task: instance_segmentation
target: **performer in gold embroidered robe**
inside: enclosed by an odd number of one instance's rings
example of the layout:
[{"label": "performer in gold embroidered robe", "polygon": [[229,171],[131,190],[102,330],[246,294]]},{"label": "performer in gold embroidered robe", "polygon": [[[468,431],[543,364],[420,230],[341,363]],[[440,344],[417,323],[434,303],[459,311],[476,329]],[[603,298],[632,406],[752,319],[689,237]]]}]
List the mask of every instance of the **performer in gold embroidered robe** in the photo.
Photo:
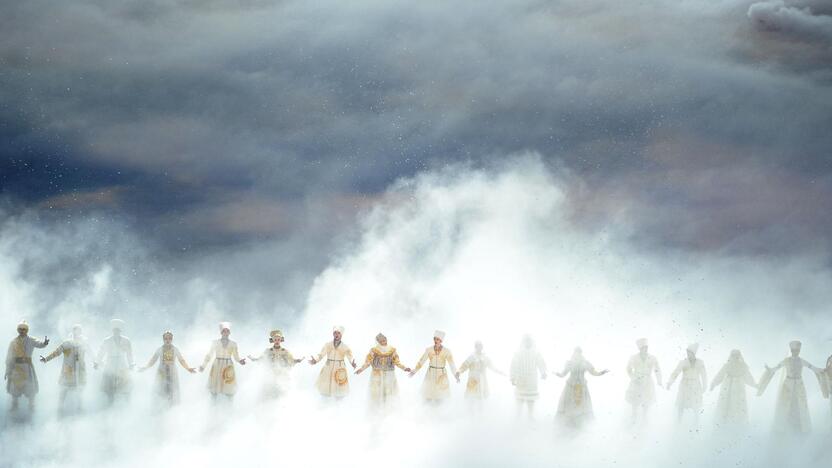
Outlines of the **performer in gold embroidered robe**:
[{"label": "performer in gold embroidered robe", "polygon": [[[648,353],[648,342],[646,338],[641,338],[636,341],[639,353],[632,356],[628,362],[626,369],[630,382],[625,395],[625,399],[632,406],[632,423],[636,422],[640,414],[645,417],[650,406],[654,404],[656,400],[655,385],[662,386],[662,374],[657,359]],[[655,373],[655,382],[652,378]]]},{"label": "performer in gold embroidered robe", "polygon": [[34,348],[44,348],[50,342],[46,336],[42,342],[29,336],[29,324],[25,321],[21,321],[17,326],[18,336],[11,341],[7,353],[4,378],[6,382],[6,390],[12,397],[12,410],[16,410],[18,406],[18,401],[21,396],[26,396],[30,407],[34,408],[34,399],[39,390],[38,380],[31,359]]},{"label": "performer in gold embroidered robe", "polygon": [[424,399],[430,403],[438,403],[443,401],[450,396],[450,389],[449,380],[446,367],[450,367],[451,372],[459,383],[459,379],[456,375],[457,371],[451,351],[442,345],[445,335],[444,331],[437,330],[434,334],[434,346],[427,348],[410,374],[411,377],[417,374],[418,372],[425,363],[429,364],[423,383],[421,392]]},{"label": "performer in gold embroidered robe", "polygon": [[290,371],[293,366],[303,360],[303,357],[297,359],[286,349],[281,346],[284,341],[284,336],[281,330],[271,330],[269,340],[272,345],[264,351],[261,355],[257,357],[249,355],[248,357],[253,361],[258,361],[262,360],[266,368],[266,374],[264,377],[264,396],[268,398],[274,398],[282,396],[289,390],[290,384]]},{"label": "performer in gold embroidered robe", "polygon": [[699,347],[698,343],[693,343],[687,347],[686,353],[687,357],[679,362],[677,366],[671,375],[667,384],[667,389],[670,389],[678,376],[682,376],[678,390],[676,402],[677,412],[677,418],[680,422],[686,409],[692,410],[695,420],[698,420],[698,415],[703,405],[703,397],[708,381],[704,362],[696,356]]},{"label": "performer in gold embroidered robe", "polygon": [[347,368],[346,369],[345,360],[349,361],[353,368],[357,368],[352,352],[348,346],[341,341],[344,330],[343,326],[337,326],[333,328],[333,340],[324,345],[317,357],[313,357],[308,361],[312,366],[326,358],[325,363],[316,382],[316,386],[321,395],[327,397],[344,398],[349,392],[349,384]]},{"label": "performer in gold embroidered robe", "polygon": [[784,369],[784,377],[778,392],[774,420],[774,431],[780,433],[805,434],[811,433],[811,420],[808,406],[807,395],[802,376],[803,368],[807,367],[817,373],[823,371],[800,357],[802,345],[801,341],[793,341],[789,344],[792,356],[786,358],[773,368],[766,365],[766,370],[758,385],[758,396],[763,394],[774,374],[780,369]]},{"label": "performer in gold embroidered robe", "polygon": [[409,373],[411,369],[403,365],[395,348],[388,345],[387,338],[380,332],[376,337],[377,345],[370,350],[363,365],[354,372],[359,374],[372,365],[369,390],[371,406],[377,410],[384,410],[394,405],[398,397],[398,387],[394,369],[397,367]]},{"label": "performer in gold embroidered robe", "polygon": [[184,359],[177,347],[172,344],[174,338],[172,331],[165,331],[162,336],[163,340],[163,344],[153,355],[147,365],[139,369],[140,373],[153,366],[157,361],[159,362],[155,378],[156,393],[170,404],[174,404],[180,402],[180,393],[178,373],[176,367],[176,361],[190,373],[195,373],[196,369],[190,367]]},{"label": "performer in gold embroidered robe", "polygon": [[238,352],[237,344],[229,338],[231,331],[231,323],[222,321],[219,325],[221,338],[212,342],[211,347],[198,371],[203,372],[210,362],[211,364],[207,386],[214,399],[221,394],[229,398],[233,397],[236,392],[236,374],[234,366],[235,361],[242,365],[246,364],[245,358],[241,359]]},{"label": "performer in gold embroidered robe", "polygon": [[[60,355],[64,356],[59,380],[60,392],[60,408],[64,411],[67,397],[72,392],[81,392],[86,384],[87,377],[86,360],[89,349],[86,340],[83,335],[81,325],[75,324],[73,328],[71,337],[62,343],[49,355],[40,357],[41,362],[46,363]],[[81,401],[80,394],[74,395],[75,404],[73,409],[77,411],[81,409]]]},{"label": "performer in gold embroidered robe", "polygon": [[488,369],[500,375],[506,375],[496,368],[489,357],[483,353],[483,343],[476,340],[474,352],[464,360],[455,376],[459,380],[460,375],[468,371],[468,377],[465,394],[466,399],[475,400],[478,404],[489,396],[489,387],[487,375]]},{"label": "performer in gold embroidered robe", "polygon": [[565,363],[563,371],[555,374],[559,377],[569,376],[560,397],[556,415],[556,420],[562,425],[572,428],[578,428],[594,417],[592,402],[585,374],[588,373],[594,376],[602,376],[609,372],[608,370],[597,371],[591,362],[585,359],[581,347],[576,347],[570,360]]},{"label": "performer in gold embroidered robe", "polygon": [[121,334],[126,324],[120,319],[111,320],[112,335],[103,341],[93,368],[97,369],[103,365],[102,389],[108,399],[108,403],[112,404],[117,396],[128,396],[131,390],[130,372],[135,366],[133,359],[131,341]]}]

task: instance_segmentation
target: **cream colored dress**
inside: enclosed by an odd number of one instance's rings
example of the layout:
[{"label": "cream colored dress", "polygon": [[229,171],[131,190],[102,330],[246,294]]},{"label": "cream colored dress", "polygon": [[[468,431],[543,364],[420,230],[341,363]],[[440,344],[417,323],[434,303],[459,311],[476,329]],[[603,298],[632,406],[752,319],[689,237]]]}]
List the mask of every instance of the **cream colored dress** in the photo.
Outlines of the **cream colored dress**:
[{"label": "cream colored dress", "polygon": [[456,368],[451,351],[447,347],[443,347],[438,353],[432,345],[422,355],[413,371],[417,372],[425,363],[429,364],[422,387],[422,395],[425,400],[434,401],[442,401],[450,396],[449,376],[445,368],[450,367],[452,373],[456,373]]},{"label": "cream colored dress", "polygon": [[370,404],[377,408],[383,408],[395,403],[398,398],[398,388],[397,379],[395,373],[396,368],[404,370],[405,366],[400,361],[399,355],[394,347],[378,345],[372,348],[366,357],[365,362],[361,369],[372,367],[369,390],[370,396]]},{"label": "cream colored dress", "polygon": [[349,381],[346,363],[354,360],[353,355],[350,349],[345,343],[341,342],[337,346],[331,341],[325,344],[316,358],[316,361],[325,361],[315,385],[322,396],[331,397],[345,397],[349,392]]},{"label": "cream colored dress", "polygon": [[47,345],[43,342],[26,335],[17,337],[12,340],[7,351],[5,377],[6,375],[6,388],[8,393],[15,397],[23,395],[31,398],[40,391],[37,377],[32,362],[31,356],[35,348],[43,348]]},{"label": "cream colored dress", "polygon": [[134,366],[131,341],[126,337],[122,335],[118,336],[110,336],[103,341],[97,357],[97,362],[103,366],[102,388],[103,392],[111,397],[116,394],[128,394],[131,389],[130,369]]},{"label": "cream colored dress", "polygon": [[700,359],[696,359],[692,362],[687,358],[680,361],[671,375],[668,383],[668,387],[672,385],[680,374],[682,376],[677,393],[676,403],[677,409],[681,410],[688,409],[698,410],[702,408],[704,391],[707,387],[707,377],[704,362]]},{"label": "cream colored dress", "polygon": [[710,387],[720,386],[715,418],[718,427],[747,426],[749,422],[749,414],[747,402],[746,386],[756,387],[756,383],[746,363],[741,360],[729,360],[716,375]]},{"label": "cream colored dress", "polygon": [[86,359],[88,348],[84,341],[68,340],[59,345],[52,353],[44,357],[47,362],[55,358],[60,355],[63,355],[63,360],[61,372],[59,379],[59,385],[69,388],[81,387],[85,386],[87,378]]},{"label": "cream colored dress", "polygon": [[576,357],[566,363],[562,374],[568,374],[569,376],[560,397],[556,414],[557,421],[568,426],[578,426],[594,417],[592,402],[585,374],[588,372],[596,377],[601,375],[590,362],[582,357]]},{"label": "cream colored dress", "polygon": [[146,367],[151,367],[158,361],[159,363],[155,378],[155,382],[157,395],[167,400],[172,403],[178,403],[180,399],[180,392],[178,372],[176,366],[177,362],[187,370],[189,366],[176,346],[166,344],[159,347],[148,363]]},{"label": "cream colored dress", "polygon": [[468,370],[468,377],[465,394],[466,398],[477,399],[486,399],[489,395],[489,387],[487,373],[488,369],[495,370],[495,369],[490,359],[486,354],[474,352],[461,365],[459,369],[460,375]]},{"label": "cream colored dress", "polygon": [[219,339],[213,341],[211,347],[204,360],[202,366],[204,368],[213,360],[211,365],[207,387],[212,395],[224,394],[230,396],[236,394],[236,375],[234,363],[240,361],[237,345],[234,341],[230,340],[224,341]]},{"label": "cream colored dress", "polygon": [[655,388],[656,383],[653,379],[654,373],[659,382],[661,379],[661,372],[656,358],[652,355],[647,355],[644,357],[639,353],[632,356],[628,362],[626,370],[630,378],[630,383],[626,392],[625,397],[626,401],[632,405],[636,406],[650,406],[655,402],[656,398]]},{"label": "cream colored dress", "polygon": [[518,401],[536,401],[539,395],[538,388],[538,384],[539,374],[546,374],[547,371],[545,362],[541,354],[534,348],[523,348],[514,355],[512,360],[510,372],[510,378],[512,383],[515,387],[515,395]]}]

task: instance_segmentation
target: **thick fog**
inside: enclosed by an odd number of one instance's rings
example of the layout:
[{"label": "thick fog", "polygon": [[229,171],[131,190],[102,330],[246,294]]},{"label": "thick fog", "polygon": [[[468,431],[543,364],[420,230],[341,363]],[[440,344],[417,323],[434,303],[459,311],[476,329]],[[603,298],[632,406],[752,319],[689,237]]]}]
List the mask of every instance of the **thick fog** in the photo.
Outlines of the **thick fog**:
[{"label": "thick fog", "polygon": [[[809,437],[783,440],[772,435],[775,384],[759,399],[749,392],[752,425],[747,433],[729,434],[715,430],[712,415],[717,392],[709,392],[697,427],[691,418],[675,423],[674,391],[661,390],[646,427],[631,428],[624,396],[627,358],[636,352],[635,339],[645,336],[667,377],[691,341],[696,343],[712,377],[734,347],[741,349],[755,376],[788,355],[788,340],[803,339],[805,359],[822,366],[832,349],[828,308],[832,298],[830,271],[820,256],[772,260],[714,253],[645,250],[632,243],[633,229],[624,219],[590,231],[574,224],[569,183],[575,175],[548,169],[537,155],[525,153],[483,170],[457,165],[398,181],[360,219],[354,236],[347,236],[308,288],[291,288],[291,271],[275,269],[267,281],[247,281],[236,274],[248,261],[280,265],[282,253],[267,245],[252,248],[253,254],[216,253],[213,260],[171,263],[148,256],[149,248],[116,225],[88,220],[68,226],[42,225],[24,216],[6,218],[0,236],[0,327],[11,340],[18,319],[29,319],[32,336],[50,335],[49,351],[80,322],[94,350],[108,333],[109,318],[124,318],[137,363],[143,365],[161,343],[161,332],[170,328],[189,365],[199,365],[221,320],[230,320],[242,354],[257,354],[267,347],[268,330],[283,328],[287,346],[296,356],[316,354],[336,324],[346,326],[345,340],[360,361],[382,330],[408,366],[413,366],[437,327],[447,331],[446,344],[460,364],[480,339],[499,369],[506,370],[524,332],[532,334],[552,373],[543,383],[535,422],[516,420],[512,389],[506,378],[491,374],[492,394],[481,413],[473,412],[463,397],[464,383],[452,386],[452,398],[443,407],[424,407],[418,392],[422,374],[411,379],[400,372],[401,406],[383,420],[367,414],[367,375],[351,376],[352,393],[337,405],[318,396],[313,384],[320,367],[301,363],[292,370],[292,392],[278,400],[262,400],[262,369],[254,362],[238,368],[239,391],[232,403],[211,403],[205,375],[180,372],[183,402],[171,410],[161,408],[153,395],[153,372],[134,373],[131,400],[106,409],[99,387],[101,373],[92,371],[84,396],[84,413],[58,418],[58,362],[35,363],[41,385],[34,417],[24,421],[3,412],[0,445],[4,466],[272,465],[321,466],[330,464],[420,466],[596,466],[603,463],[624,466],[827,466],[832,420],[829,403],[808,371],[805,376],[815,431]],[[589,379],[596,413],[595,423],[578,433],[557,431],[552,418],[564,381],[554,376],[578,344],[598,369],[611,369],[611,374]],[[299,310],[275,300],[270,311],[255,314],[257,298],[272,297],[266,288],[301,298]]]}]

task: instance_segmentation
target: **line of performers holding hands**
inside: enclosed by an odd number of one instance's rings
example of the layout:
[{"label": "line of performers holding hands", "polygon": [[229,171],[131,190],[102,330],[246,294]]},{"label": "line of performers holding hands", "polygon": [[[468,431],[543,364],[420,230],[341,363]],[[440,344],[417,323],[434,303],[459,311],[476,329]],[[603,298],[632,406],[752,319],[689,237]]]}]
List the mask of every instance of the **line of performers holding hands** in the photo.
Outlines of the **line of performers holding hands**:
[{"label": "line of performers holding hands", "polygon": [[[308,360],[311,365],[323,364],[315,385],[322,396],[341,399],[350,392],[348,364],[357,375],[371,368],[369,395],[372,408],[382,410],[396,403],[398,392],[396,368],[414,376],[427,365],[421,393],[426,402],[439,403],[450,397],[450,378],[460,381],[460,376],[468,372],[464,396],[477,407],[489,396],[488,371],[503,375],[483,351],[482,342],[476,342],[474,351],[457,369],[451,351],[442,344],[446,333],[436,330],[432,346],[428,346],[413,369],[402,364],[397,351],[380,332],[361,366],[356,363],[351,350],[342,340],[344,328],[336,325],[332,331],[332,340],[325,343],[319,353]],[[767,366],[759,381],[753,377],[739,350],[734,350],[710,384],[710,390],[720,387],[715,419],[719,426],[742,427],[749,422],[746,387],[753,387],[761,396],[777,371],[783,372],[775,409],[775,430],[807,434],[811,429],[806,389],[802,377],[804,367],[816,373],[824,398],[830,399],[832,380],[832,355],[824,368],[815,367],[800,357],[801,342],[789,343],[791,354],[774,367]],[[140,372],[156,366],[156,391],[165,402],[176,403],[180,399],[177,363],[190,373],[208,371],[208,389],[213,397],[234,397],[237,385],[235,363],[246,365],[246,358],[240,358],[236,342],[230,340],[231,324],[223,321],[219,326],[220,338],[214,341],[198,369],[189,366],[173,342],[173,333],[167,330],[162,336],[163,342]],[[557,409],[557,420],[567,426],[578,427],[594,416],[586,375],[603,376],[608,370],[599,371],[584,357],[581,349],[577,348],[557,376],[567,378]],[[125,323],[115,318],[111,321],[112,335],[104,340],[92,366],[102,370],[102,389],[109,402],[131,391],[130,371],[135,367],[130,340],[122,334]],[[18,336],[9,344],[4,377],[14,412],[21,396],[26,396],[31,407],[38,390],[38,382],[32,359],[33,349],[47,347],[48,337],[41,341],[29,336],[29,325],[23,320],[17,327]],[[643,338],[636,341],[639,352],[629,359],[626,369],[630,382],[624,398],[632,407],[634,421],[644,417],[656,400],[655,388],[662,385],[662,374],[656,357],[648,352],[648,341]],[[533,415],[534,405],[539,396],[538,381],[547,377],[547,366],[528,334],[512,359],[508,376],[515,390],[518,414]],[[697,357],[698,344],[691,344],[686,351],[687,356],[678,363],[667,384],[668,390],[680,376],[676,402],[679,418],[689,409],[695,416],[701,412],[704,394],[708,384],[704,362]],[[86,357],[88,348],[80,325],[74,325],[71,337],[39,360],[45,363],[61,355],[63,363],[59,380],[61,407],[65,408],[68,394],[83,388],[87,379]],[[269,333],[270,346],[258,356],[248,356],[249,360],[265,362],[268,369],[265,390],[268,396],[278,397],[288,391],[290,368],[303,361],[283,347],[284,335],[279,329]],[[77,410],[81,399],[75,396]]]}]

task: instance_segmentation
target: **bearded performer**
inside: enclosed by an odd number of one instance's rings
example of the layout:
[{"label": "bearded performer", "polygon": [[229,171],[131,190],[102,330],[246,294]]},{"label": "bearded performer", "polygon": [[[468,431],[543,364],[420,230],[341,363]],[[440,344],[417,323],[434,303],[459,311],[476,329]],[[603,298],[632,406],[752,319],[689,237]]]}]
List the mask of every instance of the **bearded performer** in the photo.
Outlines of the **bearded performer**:
[{"label": "bearded performer", "polygon": [[427,362],[429,366],[424,379],[422,387],[422,395],[426,402],[435,404],[444,401],[450,396],[449,381],[446,367],[450,367],[451,372],[455,377],[458,384],[459,379],[456,375],[457,371],[451,351],[442,345],[445,336],[445,332],[440,330],[436,330],[433,337],[434,345],[426,349],[416,366],[409,374],[411,377],[416,375],[423,365]]},{"label": "bearded performer", "polygon": [[317,379],[316,386],[321,395],[325,397],[332,397],[340,399],[346,396],[349,392],[349,385],[347,369],[345,364],[345,360],[349,361],[353,368],[357,368],[352,352],[348,346],[341,341],[345,327],[339,326],[335,326],[332,331],[333,337],[332,341],[325,343],[317,357],[310,358],[309,362],[312,366],[326,358],[326,361]]},{"label": "bearded performer", "polygon": [[10,343],[7,353],[4,377],[6,381],[6,390],[12,397],[12,411],[17,410],[19,397],[26,396],[31,411],[34,407],[34,399],[39,390],[38,382],[31,358],[34,348],[43,348],[49,344],[48,336],[41,341],[29,336],[29,324],[25,321],[21,321],[17,326],[18,335]]}]

